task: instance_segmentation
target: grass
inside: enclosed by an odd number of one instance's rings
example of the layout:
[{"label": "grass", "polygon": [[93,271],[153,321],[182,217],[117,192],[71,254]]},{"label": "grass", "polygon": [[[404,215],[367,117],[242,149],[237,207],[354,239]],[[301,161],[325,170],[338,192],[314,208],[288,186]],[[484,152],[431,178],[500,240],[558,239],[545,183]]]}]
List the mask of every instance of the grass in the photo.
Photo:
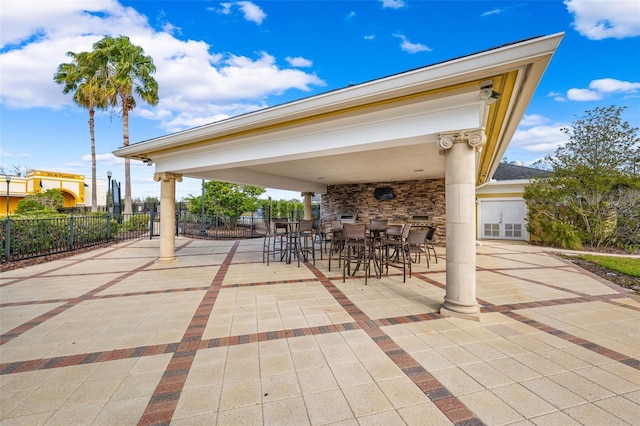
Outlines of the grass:
[{"label": "grass", "polygon": [[596,263],[601,266],[610,270],[633,277],[640,277],[640,259],[634,258],[619,257],[595,255],[581,255],[580,257],[585,260]]}]

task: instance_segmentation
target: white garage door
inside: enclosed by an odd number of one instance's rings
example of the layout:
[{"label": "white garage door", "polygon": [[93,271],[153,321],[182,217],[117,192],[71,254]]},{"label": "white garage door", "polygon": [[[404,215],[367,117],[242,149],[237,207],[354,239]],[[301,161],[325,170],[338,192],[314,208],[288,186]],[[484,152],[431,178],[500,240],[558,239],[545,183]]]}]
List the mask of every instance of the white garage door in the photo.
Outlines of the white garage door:
[{"label": "white garage door", "polygon": [[480,232],[481,238],[492,239],[500,239],[525,240],[525,202],[520,200],[515,201],[483,201],[481,204],[481,217]]}]

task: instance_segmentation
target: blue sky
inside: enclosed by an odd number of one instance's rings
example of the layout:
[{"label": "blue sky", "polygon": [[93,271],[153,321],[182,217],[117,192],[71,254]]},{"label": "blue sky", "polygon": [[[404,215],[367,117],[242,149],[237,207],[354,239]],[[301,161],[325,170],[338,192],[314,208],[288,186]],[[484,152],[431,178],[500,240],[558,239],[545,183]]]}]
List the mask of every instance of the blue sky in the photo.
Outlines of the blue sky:
[{"label": "blue sky", "polygon": [[[10,173],[15,166],[91,175],[88,113],[74,105],[70,95],[64,95],[52,78],[59,63],[68,62],[67,51],[86,51],[105,34],[126,35],[156,61],[160,103],[152,108],[140,103],[130,116],[130,142],[137,142],[247,112],[447,60],[532,37],[563,32],[567,33],[547,70],[505,156],[528,165],[552,152],[566,140],[560,129],[595,107],[628,106],[623,118],[640,128],[640,4],[637,0],[497,1],[426,1],[404,0],[318,1],[217,1],[1,0],[0,13],[0,165]],[[124,180],[123,161],[110,153],[122,145],[121,119],[117,111],[96,116],[97,173],[102,179],[110,169],[116,178]],[[159,184],[153,181],[153,168],[132,161],[132,191],[134,197],[159,196]],[[187,179],[177,187],[177,198],[199,193],[200,181]],[[297,193],[269,191],[274,198],[299,197]]]}]

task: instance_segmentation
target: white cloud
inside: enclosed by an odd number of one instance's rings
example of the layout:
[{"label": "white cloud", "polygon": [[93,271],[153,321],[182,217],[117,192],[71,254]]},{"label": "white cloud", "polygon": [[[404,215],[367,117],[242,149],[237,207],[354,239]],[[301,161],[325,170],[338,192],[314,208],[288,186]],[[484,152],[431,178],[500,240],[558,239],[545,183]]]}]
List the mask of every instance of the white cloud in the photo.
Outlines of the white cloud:
[{"label": "white cloud", "polygon": [[565,4],[568,10],[574,17],[573,27],[577,32],[586,37],[593,40],[600,40],[608,38],[615,38],[620,39],[628,37],[640,36],[640,3],[636,0],[595,1],[591,0],[565,0]]},{"label": "white cloud", "polygon": [[[0,18],[4,46],[0,52],[0,102],[11,108],[60,108],[72,105],[72,96],[62,94],[62,89],[53,82],[53,76],[58,65],[69,60],[65,53],[91,50],[93,44],[105,34],[127,34],[133,43],[141,46],[154,60],[157,70],[155,77],[159,85],[160,104],[152,109],[140,102],[133,114],[160,121],[166,130],[173,131],[265,107],[267,97],[293,89],[308,91],[313,87],[326,84],[314,74],[297,69],[279,67],[274,57],[265,52],[259,53],[255,58],[212,52],[210,45],[202,41],[177,39],[173,34],[175,27],[169,26],[171,33],[154,31],[144,16],[111,0],[48,2],[39,2],[37,8],[25,8],[20,0],[3,0]],[[245,4],[246,10],[253,10],[250,4]]]},{"label": "white cloud", "polygon": [[33,155],[29,153],[18,153],[10,151],[5,150],[1,148],[0,149],[0,158],[13,157],[30,157]]},{"label": "white cloud", "polygon": [[524,120],[514,135],[510,143],[510,148],[519,148],[525,151],[544,154],[554,152],[558,146],[564,144],[568,140],[568,136],[559,130],[567,125],[562,124],[544,125],[535,123],[543,123],[549,120],[541,116],[536,116],[528,122],[534,124],[532,127],[526,128],[528,120]]},{"label": "white cloud", "polygon": [[606,95],[618,93],[633,95],[640,91],[640,83],[630,82],[609,78],[592,80],[588,89],[574,88],[567,90],[567,99],[575,101],[593,101],[603,99]]},{"label": "white cloud", "polygon": [[402,40],[400,47],[404,51],[412,54],[423,51],[431,51],[432,49],[427,46],[420,43],[414,43],[408,40],[407,37],[401,34],[394,34],[394,36]]},{"label": "white cloud", "polygon": [[288,62],[290,66],[295,67],[311,67],[312,65],[312,61],[302,57],[286,57],[286,61]]},{"label": "white cloud", "polygon": [[504,12],[504,10],[499,8],[496,8],[482,13],[481,16],[488,16],[500,14]]},{"label": "white cloud", "polygon": [[352,11],[348,13],[345,19],[347,20],[351,20],[356,18],[356,16],[357,16],[355,11]]},{"label": "white cloud", "polygon": [[[219,13],[227,15],[231,14],[231,9],[233,5],[233,3],[225,2],[224,3],[220,3],[221,9],[217,11],[219,12]],[[213,10],[215,9],[211,7],[207,9],[209,10]]]},{"label": "white cloud", "polygon": [[246,21],[254,22],[259,25],[262,23],[267,16],[265,12],[257,5],[249,1],[239,1],[237,2],[224,2],[219,4],[220,8],[218,9],[211,7],[207,8],[207,10],[226,15],[232,15],[234,6],[240,9]]},{"label": "white cloud", "polygon": [[[112,153],[107,153],[103,154],[96,154],[96,161],[99,161],[105,164],[117,164],[119,165],[124,163],[124,159],[119,157],[114,156]],[[91,154],[87,154],[82,156],[82,160],[90,162],[91,160]]]},{"label": "white cloud", "polygon": [[589,87],[592,89],[602,93],[633,93],[637,92],[640,88],[640,83],[636,83],[618,80],[610,78],[603,79],[593,80]]},{"label": "white cloud", "polygon": [[371,34],[369,35],[365,35],[364,38],[366,40],[373,40],[375,37],[375,35]]},{"label": "white cloud", "polygon": [[602,94],[592,90],[586,89],[582,89],[572,88],[567,91],[567,99],[575,101],[594,101],[602,99]]},{"label": "white cloud", "polygon": [[548,118],[538,114],[534,114],[530,115],[524,115],[523,119],[521,120],[520,125],[522,127],[529,127],[539,125],[548,122],[549,120]]},{"label": "white cloud", "polygon": [[405,6],[405,2],[402,0],[380,0],[381,3],[383,8],[398,9],[402,8]]},{"label": "white cloud", "polygon": [[182,33],[181,27],[177,27],[170,23],[165,23],[162,28],[163,32],[170,34],[176,34],[178,35]]},{"label": "white cloud", "polygon": [[246,20],[257,23],[259,26],[263,21],[267,15],[260,7],[251,2],[247,1],[241,1],[236,3],[242,11]]}]

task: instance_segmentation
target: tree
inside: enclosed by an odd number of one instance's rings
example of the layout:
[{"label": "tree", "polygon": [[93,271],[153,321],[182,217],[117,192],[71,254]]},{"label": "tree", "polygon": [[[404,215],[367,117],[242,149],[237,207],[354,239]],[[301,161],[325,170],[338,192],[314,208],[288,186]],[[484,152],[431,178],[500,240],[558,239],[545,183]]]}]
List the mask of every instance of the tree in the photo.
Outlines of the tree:
[{"label": "tree", "polygon": [[56,212],[63,207],[64,201],[64,197],[61,191],[57,189],[49,189],[48,191],[28,195],[23,199],[18,202],[15,212],[16,214],[43,213],[49,213]]},{"label": "tree", "polygon": [[570,128],[564,128],[560,130],[569,136],[569,140],[567,144],[558,148],[553,156],[545,157],[557,176],[574,175],[576,170],[581,171],[590,177],[599,178],[605,178],[615,174],[630,174],[633,170],[633,165],[640,149],[640,139],[638,135],[638,128],[632,128],[628,122],[622,120],[622,114],[626,108],[613,106],[607,108],[601,107],[586,111],[585,116],[576,120]]},{"label": "tree", "polygon": [[[259,203],[258,197],[265,192],[265,188],[254,186],[233,184],[224,182],[212,181],[204,183],[205,214],[219,217],[226,222],[229,227],[233,227],[237,223],[237,219],[244,213],[258,211]],[[201,196],[190,196],[187,199],[190,212],[194,214],[201,214],[202,199]]]},{"label": "tree", "polygon": [[60,64],[54,76],[54,81],[58,84],[63,86],[63,94],[73,93],[74,103],[89,110],[89,123],[92,171],[92,187],[91,212],[97,212],[96,169],[95,140],[95,109],[104,109],[114,105],[115,91],[109,85],[104,72],[105,66],[94,53],[82,52],[78,53],[68,52],[67,55],[72,58],[72,62]]},{"label": "tree", "polygon": [[12,170],[8,170],[2,165],[0,165],[0,175],[7,175],[21,177],[26,177],[28,174],[32,169],[31,167],[27,166],[15,165],[15,164],[11,166]]},{"label": "tree", "polygon": [[299,200],[260,200],[260,207],[265,220],[269,220],[277,218],[283,219],[285,218],[294,220],[303,218],[304,214],[304,204]]},{"label": "tree", "polygon": [[553,156],[544,158],[553,173],[552,177],[536,180],[525,189],[524,197],[529,208],[528,223],[529,232],[555,245],[577,247],[582,243],[593,246],[615,246],[626,248],[640,244],[640,179],[634,168],[640,147],[639,131],[621,118],[624,108],[612,106],[607,108],[597,108],[586,112],[584,117],[577,119],[570,128],[561,129],[569,136],[569,142],[558,148]]},{"label": "tree", "polygon": [[[106,70],[108,74],[109,84],[115,88],[121,107],[123,127],[123,146],[129,146],[129,112],[136,107],[136,96],[151,106],[157,105],[159,101],[158,92],[158,85],[152,74],[156,73],[156,68],[151,57],[146,55],[141,47],[133,44],[127,36],[110,37],[106,36],[93,45],[94,51],[99,58],[101,63],[106,64]],[[130,160],[125,158],[125,205],[124,214],[131,213],[131,189]]]}]

